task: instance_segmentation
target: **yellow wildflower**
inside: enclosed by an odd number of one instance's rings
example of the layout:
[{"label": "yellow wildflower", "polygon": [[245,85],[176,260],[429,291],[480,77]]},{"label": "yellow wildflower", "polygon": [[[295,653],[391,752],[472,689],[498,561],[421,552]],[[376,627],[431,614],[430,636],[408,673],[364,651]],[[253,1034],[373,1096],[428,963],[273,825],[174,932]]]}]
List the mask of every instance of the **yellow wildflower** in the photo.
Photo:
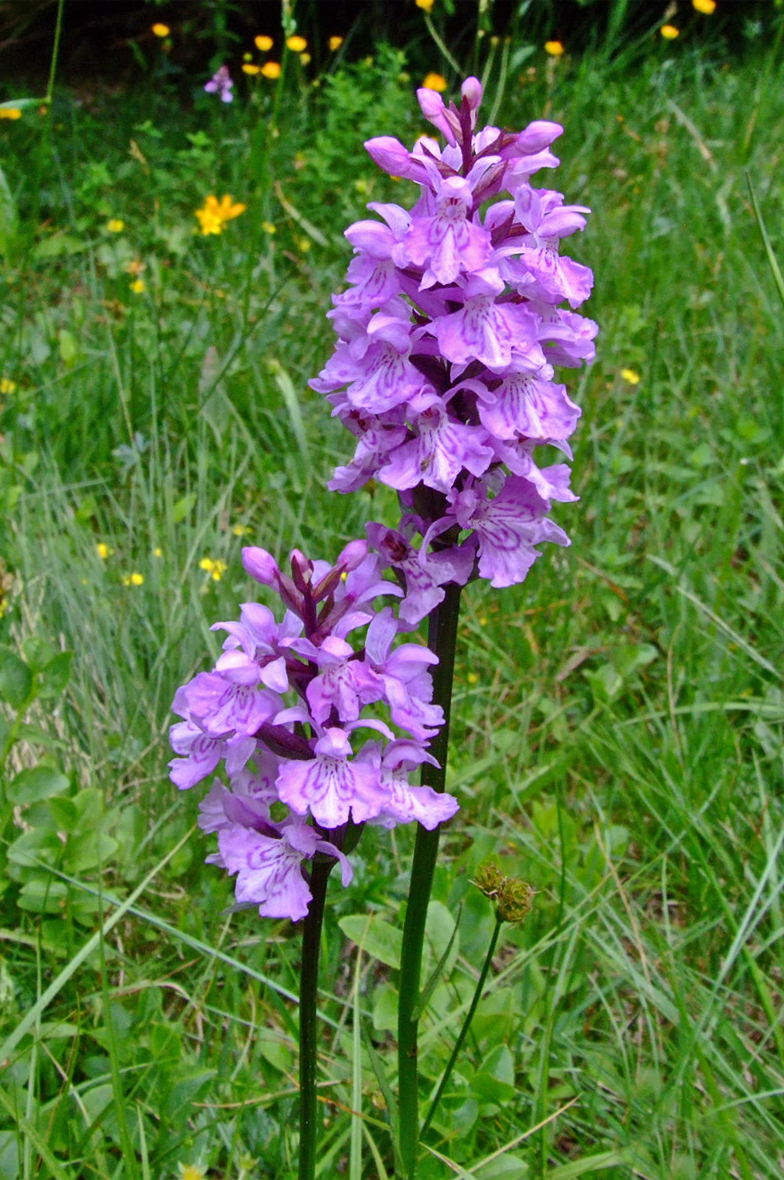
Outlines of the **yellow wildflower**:
[{"label": "yellow wildflower", "polygon": [[270,79],[278,79],[281,73],[281,67],[279,63],[274,61],[267,61],[261,68],[262,75]]},{"label": "yellow wildflower", "polygon": [[157,558],[161,558],[163,556],[163,552],[161,547],[158,546],[153,549],[153,556]]},{"label": "yellow wildflower", "polygon": [[179,1180],[205,1180],[206,1176],[206,1171],[202,1166],[195,1164],[184,1165],[180,1163],[178,1166],[179,1170]]},{"label": "yellow wildflower", "polygon": [[556,40],[546,41],[544,46],[546,53],[554,57],[562,56],[564,52],[564,47],[561,41]]},{"label": "yellow wildflower", "polygon": [[447,88],[447,83],[445,78],[439,74],[434,72],[427,74],[422,83],[422,88],[429,89],[438,92],[444,92]]},{"label": "yellow wildflower", "polygon": [[144,292],[146,288],[144,280],[140,278],[136,278],[131,284],[130,288],[133,293],[140,294]]},{"label": "yellow wildflower", "polygon": [[128,586],[141,586],[144,582],[144,575],[138,572],[133,572],[129,575],[124,575],[121,580],[123,585]]},{"label": "yellow wildflower", "polygon": [[331,52],[335,52],[343,44],[343,37],[338,35],[332,35],[328,41],[328,46]]},{"label": "yellow wildflower", "polygon": [[303,66],[307,66],[311,60],[311,56],[308,52],[304,52],[299,55],[300,61]]},{"label": "yellow wildflower", "polygon": [[96,543],[96,548],[98,555],[101,560],[105,560],[114,555],[115,550],[106,543],[102,542]]},{"label": "yellow wildflower", "polygon": [[692,4],[696,11],[706,15],[712,15],[716,8],[716,0],[692,0]]},{"label": "yellow wildflower", "polygon": [[235,218],[245,211],[247,205],[240,203],[235,203],[230,195],[226,194],[219,203],[216,196],[210,195],[206,198],[205,206],[194,213],[200,224],[202,235],[215,234],[220,234],[228,221]]},{"label": "yellow wildflower", "polygon": [[660,33],[663,38],[667,40],[673,40],[679,36],[679,29],[673,25],[665,24],[660,28]]},{"label": "yellow wildflower", "polygon": [[22,113],[21,109],[12,107],[10,108],[0,108],[0,119],[16,120],[20,118]]},{"label": "yellow wildflower", "polygon": [[122,233],[125,227],[123,219],[113,218],[108,221],[106,228],[109,232],[116,233]]},{"label": "yellow wildflower", "polygon": [[262,229],[269,235],[274,235],[277,231],[276,226],[268,220],[264,220],[261,224]]},{"label": "yellow wildflower", "polygon": [[299,35],[293,35],[287,39],[286,44],[287,48],[293,52],[300,53],[304,52],[307,48],[307,40]]},{"label": "yellow wildflower", "polygon": [[273,38],[266,35],[259,35],[254,38],[254,42],[259,51],[264,52],[269,52],[273,46]]},{"label": "yellow wildflower", "polygon": [[641,378],[640,374],[631,368],[625,368],[621,370],[621,377],[628,383],[634,385],[638,384],[640,382]]},{"label": "yellow wildflower", "polygon": [[3,376],[0,380],[0,394],[13,394],[17,388],[17,383],[10,379]]},{"label": "yellow wildflower", "polygon": [[206,557],[199,561],[199,568],[210,574],[213,580],[220,581],[227,568],[227,564],[223,560]]},{"label": "yellow wildflower", "polygon": [[426,12],[430,12],[434,6],[435,0],[415,0],[416,6],[422,9]]},{"label": "yellow wildflower", "polygon": [[478,683],[479,678],[477,672],[467,672],[467,680],[469,684],[473,685]]},{"label": "yellow wildflower", "polygon": [[240,523],[233,526],[232,531],[233,535],[238,537],[246,535],[250,531],[248,526]]},{"label": "yellow wildflower", "polygon": [[261,67],[255,64],[251,63],[244,63],[241,68],[243,72],[247,74],[252,76],[257,75],[261,72]]},{"label": "yellow wildflower", "polygon": [[163,38],[168,37],[170,33],[170,28],[166,25],[160,22],[156,22],[153,26],[151,30],[156,37]]},{"label": "yellow wildflower", "polygon": [[310,251],[311,247],[311,243],[310,239],[304,236],[300,236],[295,239],[297,247],[301,253],[306,253]]}]

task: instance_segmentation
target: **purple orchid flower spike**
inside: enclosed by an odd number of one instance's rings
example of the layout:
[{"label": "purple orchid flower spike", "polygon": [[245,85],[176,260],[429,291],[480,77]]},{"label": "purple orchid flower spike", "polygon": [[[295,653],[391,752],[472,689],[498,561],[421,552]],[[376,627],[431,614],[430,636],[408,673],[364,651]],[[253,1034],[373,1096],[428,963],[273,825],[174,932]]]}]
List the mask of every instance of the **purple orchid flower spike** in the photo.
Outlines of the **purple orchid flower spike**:
[{"label": "purple orchid flower spike", "polygon": [[214,75],[204,86],[204,90],[209,93],[218,94],[224,103],[228,103],[233,101],[233,94],[232,92],[234,84],[231,78],[229,70],[226,65],[221,65]]}]

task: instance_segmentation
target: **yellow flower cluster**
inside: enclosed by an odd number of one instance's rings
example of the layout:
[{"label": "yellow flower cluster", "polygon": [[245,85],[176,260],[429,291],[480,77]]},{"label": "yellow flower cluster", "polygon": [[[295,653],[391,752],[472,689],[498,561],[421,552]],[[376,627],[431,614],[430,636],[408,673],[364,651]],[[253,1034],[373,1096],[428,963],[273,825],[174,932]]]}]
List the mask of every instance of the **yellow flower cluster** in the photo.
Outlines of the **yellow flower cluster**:
[{"label": "yellow flower cluster", "polygon": [[20,118],[22,113],[21,109],[12,107],[4,107],[0,109],[0,119],[16,120]]},{"label": "yellow flower cluster", "polygon": [[216,196],[212,195],[207,197],[203,208],[195,211],[195,215],[201,225],[201,233],[205,235],[222,233],[228,221],[235,218],[245,211],[247,205],[233,202],[233,198],[227,194],[219,202]]},{"label": "yellow flower cluster", "polygon": [[559,57],[563,55],[564,51],[564,46],[559,40],[551,40],[546,42],[544,46],[546,53],[554,57]]},{"label": "yellow flower cluster", "polygon": [[206,557],[199,561],[199,568],[210,574],[214,581],[220,581],[227,568],[227,563],[219,559],[214,559]]}]

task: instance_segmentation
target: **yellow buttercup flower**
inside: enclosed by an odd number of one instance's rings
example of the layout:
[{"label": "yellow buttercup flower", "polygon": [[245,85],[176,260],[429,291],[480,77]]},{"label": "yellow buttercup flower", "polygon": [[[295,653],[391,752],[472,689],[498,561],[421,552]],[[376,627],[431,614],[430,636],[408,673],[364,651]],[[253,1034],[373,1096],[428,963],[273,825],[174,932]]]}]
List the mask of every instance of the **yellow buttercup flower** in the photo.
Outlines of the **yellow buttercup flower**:
[{"label": "yellow buttercup flower", "polygon": [[252,63],[244,63],[241,68],[244,73],[251,76],[261,74],[261,67]]},{"label": "yellow buttercup flower", "polygon": [[343,36],[334,35],[329,38],[328,42],[328,46],[330,51],[334,52],[342,45],[343,41]]},{"label": "yellow buttercup flower", "polygon": [[223,560],[206,557],[199,561],[199,568],[210,574],[213,580],[220,581],[227,568],[227,564]]},{"label": "yellow buttercup flower", "polygon": [[157,21],[156,23],[152,25],[152,31],[154,35],[160,38],[164,38],[170,35],[170,28],[166,25]]},{"label": "yellow buttercup flower", "polygon": [[161,547],[157,546],[153,550],[153,556],[160,559],[163,555],[163,551]]},{"label": "yellow buttercup flower", "polygon": [[692,0],[692,4],[696,11],[706,15],[711,15],[715,12],[716,6],[716,0]]},{"label": "yellow buttercup flower", "polygon": [[259,35],[254,38],[254,42],[259,51],[264,52],[269,52],[272,48],[274,43],[272,38],[266,35]]},{"label": "yellow buttercup flower", "polygon": [[22,113],[21,109],[11,107],[13,108],[0,108],[0,119],[16,120],[20,118]]},{"label": "yellow buttercup flower", "polygon": [[270,79],[275,79],[279,78],[281,71],[280,63],[272,61],[267,61],[261,68],[262,75]]},{"label": "yellow buttercup flower", "polygon": [[240,523],[233,526],[232,531],[233,535],[238,537],[246,535],[250,530],[248,526]]},{"label": "yellow buttercup flower", "polygon": [[130,287],[131,291],[137,294],[141,294],[145,291],[146,287],[144,280],[139,277],[132,282]]},{"label": "yellow buttercup flower", "polygon": [[123,219],[113,218],[108,221],[106,228],[109,232],[116,233],[122,233],[125,227]]},{"label": "yellow buttercup flower", "polygon": [[563,55],[564,51],[564,46],[560,41],[556,40],[546,41],[544,47],[546,52],[550,55],[556,57]]},{"label": "yellow buttercup flower", "polygon": [[17,383],[10,379],[3,376],[0,380],[0,394],[13,394],[17,388]]},{"label": "yellow buttercup flower", "polygon": [[106,543],[102,542],[96,543],[97,554],[101,560],[105,560],[114,555],[115,550]]},{"label": "yellow buttercup flower", "polygon": [[124,575],[121,580],[123,585],[128,586],[141,586],[144,582],[144,575],[138,572],[134,572],[129,575]]},{"label": "yellow buttercup flower", "polygon": [[660,28],[660,33],[663,38],[667,40],[673,40],[679,36],[679,29],[673,25],[665,24]]},{"label": "yellow buttercup flower", "polygon": [[307,48],[307,40],[299,35],[293,35],[286,40],[286,47],[293,52],[300,53],[304,52]]},{"label": "yellow buttercup flower", "polygon": [[640,382],[641,378],[640,374],[631,368],[625,368],[621,370],[621,377],[628,383],[634,385],[638,384]]},{"label": "yellow buttercup flower", "polygon": [[437,73],[433,72],[427,74],[422,83],[422,88],[429,89],[438,92],[444,92],[447,88],[447,83],[445,78]]},{"label": "yellow buttercup flower", "polygon": [[311,60],[311,56],[308,52],[304,52],[299,55],[300,62],[303,66],[307,66]]},{"label": "yellow buttercup flower", "polygon": [[415,0],[416,6],[429,13],[434,6],[435,0]]},{"label": "yellow buttercup flower", "polygon": [[180,1163],[178,1166],[179,1172],[179,1180],[206,1180],[206,1170],[201,1166],[197,1164],[192,1164],[184,1165]]},{"label": "yellow buttercup flower", "polygon": [[226,222],[235,218],[245,211],[247,205],[236,202],[227,193],[220,202],[213,194],[207,197],[203,208],[195,211],[195,215],[200,224],[202,235],[219,234],[224,230]]},{"label": "yellow buttercup flower", "polygon": [[261,222],[261,227],[268,235],[273,235],[278,231],[275,225],[269,221],[265,220]]}]

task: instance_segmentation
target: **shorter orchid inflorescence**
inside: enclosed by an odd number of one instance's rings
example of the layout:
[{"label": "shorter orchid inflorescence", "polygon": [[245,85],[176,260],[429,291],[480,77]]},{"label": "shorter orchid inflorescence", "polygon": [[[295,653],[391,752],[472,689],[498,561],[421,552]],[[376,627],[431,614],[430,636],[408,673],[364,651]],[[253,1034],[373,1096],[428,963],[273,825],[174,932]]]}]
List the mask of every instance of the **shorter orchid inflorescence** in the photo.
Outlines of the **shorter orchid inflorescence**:
[{"label": "shorter orchid inflorescence", "polygon": [[228,786],[217,777],[200,808],[200,828],[218,835],[218,852],[207,859],[237,875],[237,903],[258,906],[261,916],[299,920],[307,915],[311,898],[307,866],[317,855],[340,862],[344,886],[353,874],[346,855],[355,846],[365,822],[389,827],[416,820],[429,830],[451,817],[459,807],[452,796],[409,785],[409,774],[433,759],[426,746],[443,721],[442,710],[433,704],[429,667],[437,659],[424,645],[408,642],[393,646],[400,627],[392,605],[374,606],[375,599],[403,594],[399,586],[384,580],[381,561],[362,540],[347,544],[334,567],[293,550],[287,575],[263,548],[244,548],[243,563],[251,577],[277,594],[286,610],[279,622],[268,607],[254,602],[242,605],[239,621],[216,623],[212,629],[229,633],[213,671],[200,673],[176,693],[173,709],[184,720],[172,727],[171,742],[177,757],[170,763],[171,779],[184,790],[209,777],[223,760]]}]

